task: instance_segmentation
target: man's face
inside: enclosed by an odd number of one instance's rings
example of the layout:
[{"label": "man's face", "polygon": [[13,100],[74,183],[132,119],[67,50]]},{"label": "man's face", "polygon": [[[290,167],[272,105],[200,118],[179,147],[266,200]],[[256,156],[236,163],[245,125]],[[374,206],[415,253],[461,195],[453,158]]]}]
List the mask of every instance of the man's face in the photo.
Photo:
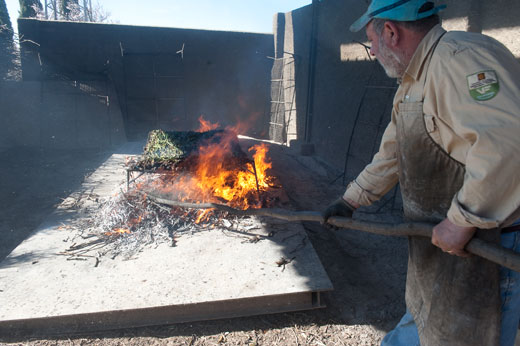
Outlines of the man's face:
[{"label": "man's face", "polygon": [[371,55],[375,56],[378,61],[384,69],[387,75],[391,78],[401,78],[406,70],[406,65],[403,63],[403,59],[399,56],[398,52],[395,52],[386,44],[384,35],[386,28],[384,28],[380,36],[374,29],[373,24],[371,21],[366,28],[366,33],[368,40],[371,44],[371,49],[370,51]]}]

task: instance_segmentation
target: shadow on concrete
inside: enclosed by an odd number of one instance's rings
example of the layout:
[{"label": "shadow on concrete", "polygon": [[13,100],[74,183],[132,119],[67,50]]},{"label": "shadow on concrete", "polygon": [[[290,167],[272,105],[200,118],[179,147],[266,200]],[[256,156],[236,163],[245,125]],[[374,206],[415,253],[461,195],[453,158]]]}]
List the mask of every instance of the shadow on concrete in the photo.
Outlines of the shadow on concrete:
[{"label": "shadow on concrete", "polygon": [[477,0],[466,1],[462,2],[454,0],[442,1],[448,5],[447,9],[442,14],[443,20],[449,20],[454,19],[459,20],[467,18],[468,24],[468,31],[479,32],[496,29],[518,27],[520,24],[519,18],[517,14],[520,9],[520,4],[514,0],[500,0],[492,2],[488,2]]},{"label": "shadow on concrete", "polygon": [[[110,156],[111,152],[92,150],[48,150],[33,148],[15,147],[0,152],[0,182],[0,194],[2,209],[0,209],[0,261],[4,260],[10,252],[26,239],[55,208],[61,202],[73,191],[79,188],[84,178],[94,171]],[[11,260],[33,261],[38,259],[35,254],[35,258],[23,258]]]}]

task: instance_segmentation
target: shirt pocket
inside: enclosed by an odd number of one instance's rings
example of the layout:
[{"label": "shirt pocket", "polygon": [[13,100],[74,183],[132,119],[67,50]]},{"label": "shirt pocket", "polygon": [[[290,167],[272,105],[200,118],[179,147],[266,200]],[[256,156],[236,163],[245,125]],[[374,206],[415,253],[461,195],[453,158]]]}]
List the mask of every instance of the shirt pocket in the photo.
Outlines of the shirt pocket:
[{"label": "shirt pocket", "polygon": [[439,129],[436,123],[435,117],[432,115],[426,115],[425,113],[424,117],[425,129],[428,134],[438,145],[442,146],[442,142]]},{"label": "shirt pocket", "polygon": [[402,102],[398,104],[398,110],[399,114],[404,114],[414,116],[419,116],[423,114],[423,102]]}]

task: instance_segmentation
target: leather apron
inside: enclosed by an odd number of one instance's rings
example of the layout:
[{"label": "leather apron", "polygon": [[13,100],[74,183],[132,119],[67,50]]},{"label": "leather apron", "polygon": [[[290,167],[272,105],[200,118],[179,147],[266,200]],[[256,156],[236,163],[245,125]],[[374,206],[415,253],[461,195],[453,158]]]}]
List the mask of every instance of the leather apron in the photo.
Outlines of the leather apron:
[{"label": "leather apron", "polygon": [[[406,305],[413,316],[418,329],[421,346],[478,345],[499,345],[501,308],[498,265],[476,256],[465,258],[449,255],[430,243],[431,239],[419,237],[409,237],[409,258],[406,287]],[[425,122],[423,111],[424,88],[431,56],[436,44],[426,60],[421,80],[413,86],[406,100],[398,105],[397,130],[399,177],[405,216],[408,220],[417,221],[439,222],[445,219],[452,200],[463,184],[465,171],[464,165],[450,157],[429,135]],[[500,230],[477,230],[476,237],[495,242],[500,241]]]}]

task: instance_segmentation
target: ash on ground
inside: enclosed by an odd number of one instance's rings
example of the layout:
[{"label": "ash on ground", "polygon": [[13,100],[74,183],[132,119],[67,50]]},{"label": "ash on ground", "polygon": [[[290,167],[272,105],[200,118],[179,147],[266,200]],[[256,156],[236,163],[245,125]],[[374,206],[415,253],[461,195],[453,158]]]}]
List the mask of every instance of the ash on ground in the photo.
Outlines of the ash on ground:
[{"label": "ash on ground", "polygon": [[73,239],[73,245],[62,253],[70,259],[76,259],[88,257],[96,257],[96,267],[101,257],[105,257],[113,259],[117,257],[127,260],[137,257],[140,252],[149,247],[153,248],[165,243],[174,248],[178,238],[182,235],[213,229],[236,229],[237,222],[250,217],[237,217],[226,212],[210,209],[188,209],[161,205],[147,198],[145,186],[154,180],[153,175],[149,175],[141,178],[126,191],[121,191],[109,198],[98,200],[86,208],[85,215],[78,224],[66,226],[77,231]]}]

